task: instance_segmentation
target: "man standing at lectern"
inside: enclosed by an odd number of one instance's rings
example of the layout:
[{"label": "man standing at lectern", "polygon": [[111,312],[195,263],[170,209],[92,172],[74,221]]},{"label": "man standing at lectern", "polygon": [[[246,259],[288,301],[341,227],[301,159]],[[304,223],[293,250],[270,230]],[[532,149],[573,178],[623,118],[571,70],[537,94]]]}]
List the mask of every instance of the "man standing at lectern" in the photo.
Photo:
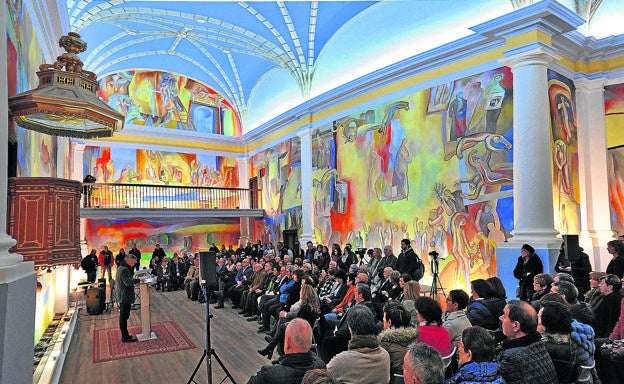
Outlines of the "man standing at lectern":
[{"label": "man standing at lectern", "polygon": [[119,305],[120,312],[119,323],[123,343],[139,341],[136,337],[130,335],[127,328],[127,321],[130,315],[131,307],[135,300],[134,279],[133,280],[134,268],[136,263],[136,259],[134,255],[128,254],[117,270],[115,286],[116,299]]}]

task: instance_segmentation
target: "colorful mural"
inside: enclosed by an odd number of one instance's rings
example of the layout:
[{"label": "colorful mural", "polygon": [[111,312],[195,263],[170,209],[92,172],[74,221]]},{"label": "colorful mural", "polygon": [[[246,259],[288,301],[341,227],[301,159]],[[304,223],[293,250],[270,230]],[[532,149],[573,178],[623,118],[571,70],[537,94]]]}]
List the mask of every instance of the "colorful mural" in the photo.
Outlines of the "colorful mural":
[{"label": "colorful mural", "polygon": [[[6,34],[7,38],[8,68],[8,95],[13,96],[37,86],[36,72],[39,65],[44,61],[39,42],[30,20],[24,13],[22,1],[8,1],[9,18]],[[9,121],[9,135],[17,144],[17,169],[16,173],[18,177],[56,177],[62,173],[62,168],[57,174],[57,138],[32,131],[23,129]]]},{"label": "colorful mural", "polygon": [[242,132],[241,124],[232,106],[225,98],[209,87],[184,76],[166,72],[133,70],[112,74],[100,79],[99,84],[98,96],[110,106],[125,116],[125,121],[132,124],[193,131],[231,136],[240,136]]},{"label": "colorful mural", "polygon": [[265,210],[265,219],[256,221],[254,225],[254,239],[260,239],[266,242],[273,242],[274,244],[282,239],[282,231],[286,229],[293,229],[302,230],[301,221],[302,214],[301,207],[301,151],[299,138],[291,138],[271,148],[265,150],[251,157],[250,166],[251,177],[258,177],[258,181],[261,191],[262,206]]},{"label": "colorful mural", "polygon": [[613,230],[619,235],[624,234],[624,147],[620,147],[618,148],[610,149],[608,152],[609,188],[609,195],[611,215],[611,225]]},{"label": "colorful mural", "polygon": [[580,199],[579,166],[575,100],[575,89],[573,81],[549,69],[548,73],[549,87],[549,105],[551,114],[553,173],[553,188],[554,218],[555,228],[562,234],[580,234]]},{"label": "colorful mural", "polygon": [[83,174],[92,174],[98,183],[111,183],[191,186],[236,188],[238,183],[238,171],[235,158],[231,158],[200,154],[176,153],[143,149],[131,150],[124,148],[94,147],[87,147],[84,152]]},{"label": "colorful mural", "polygon": [[[622,175],[624,175],[624,147],[619,146],[608,149],[609,197],[611,217],[611,228],[619,235],[624,234],[624,179]],[[621,132],[624,113],[624,83],[605,87],[605,108],[607,131]]]},{"label": "colorful mural", "polygon": [[208,249],[212,244],[229,246],[238,244],[240,226],[238,218],[223,218],[221,219],[204,219],[176,220],[171,222],[161,221],[140,221],[125,219],[104,220],[100,219],[91,219],[85,220],[86,230],[85,235],[89,249],[101,250],[103,245],[107,245],[116,254],[121,247],[128,251],[134,242],[142,253],[141,265],[147,266],[156,242],[160,244],[168,254],[186,252],[197,252]]},{"label": "colorful mural", "polygon": [[[315,220],[315,234],[318,242],[326,244],[351,242],[356,247],[379,247],[390,244],[398,255],[401,238],[411,238],[414,248],[427,264],[431,261],[428,252],[437,251],[443,260],[440,264],[441,280],[445,288],[466,287],[472,279],[496,275],[496,242],[505,241],[513,228],[512,167],[512,75],[508,68],[501,68],[421,91],[337,120],[333,124],[318,129],[313,139],[313,192]],[[276,201],[266,201],[274,207]]]},{"label": "colorful mural", "polygon": [[[313,136],[313,202],[316,241],[325,244],[352,244],[356,247],[379,247],[390,243],[398,253],[401,238],[412,238],[414,248],[428,264],[430,251],[437,251],[443,260],[440,264],[442,284],[446,287],[465,287],[471,279],[496,275],[496,242],[505,241],[513,228],[512,167],[512,103],[511,96],[512,74],[506,67],[411,94],[391,102],[336,120],[333,124],[319,128]],[[281,238],[281,229],[300,229],[300,201],[299,139],[291,139],[252,157],[252,176],[259,176],[267,219],[256,222],[254,237],[270,242]]]}]

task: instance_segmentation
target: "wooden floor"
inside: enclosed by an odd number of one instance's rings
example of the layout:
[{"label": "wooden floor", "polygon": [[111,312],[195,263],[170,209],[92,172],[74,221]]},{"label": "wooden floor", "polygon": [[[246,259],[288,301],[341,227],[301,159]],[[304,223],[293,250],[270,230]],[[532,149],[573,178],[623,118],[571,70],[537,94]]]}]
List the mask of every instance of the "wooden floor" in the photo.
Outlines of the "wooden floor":
[{"label": "wooden floor", "polygon": [[[200,359],[206,344],[205,306],[188,299],[185,292],[179,291],[161,293],[152,288],[150,297],[152,322],[174,321],[196,345],[195,349],[139,357],[94,364],[92,360],[93,350],[93,330],[118,327],[118,310],[114,309],[111,314],[89,315],[84,308],[79,311],[76,327],[60,379],[60,383],[170,383],[174,384],[187,382]],[[215,310],[210,305],[210,311],[213,316],[210,329],[211,346],[234,378],[237,383],[247,383],[248,379],[264,364],[270,364],[269,360],[257,354],[256,350],[265,346],[264,335],[256,333],[258,322],[247,322],[227,301],[224,309]],[[212,362],[212,375],[213,383],[219,383],[227,376],[213,357]],[[197,384],[208,383],[207,364],[205,359],[194,379]],[[129,326],[140,325],[140,310],[133,310],[129,320]]]}]

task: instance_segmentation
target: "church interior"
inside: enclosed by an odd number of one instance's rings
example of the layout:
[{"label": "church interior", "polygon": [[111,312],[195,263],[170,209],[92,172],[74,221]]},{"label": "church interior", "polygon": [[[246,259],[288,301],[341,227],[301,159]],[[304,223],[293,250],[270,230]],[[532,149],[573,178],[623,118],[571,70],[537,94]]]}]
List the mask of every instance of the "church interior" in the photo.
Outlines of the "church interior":
[{"label": "church interior", "polygon": [[[438,264],[440,283],[446,289],[470,289],[470,280],[499,276],[510,293],[518,284],[512,273],[522,244],[532,244],[549,273],[554,268],[561,244],[571,237],[589,256],[594,270],[603,271],[611,258],[605,244],[624,233],[624,4],[619,0],[345,1],[176,1],[6,0],[0,2],[0,30],[7,31],[0,41],[0,97],[9,102],[0,106],[0,189],[0,211],[7,219],[0,221],[0,383],[84,382],[90,375],[77,367],[97,365],[95,383],[119,368],[131,372],[133,362],[92,363],[90,338],[98,329],[97,321],[73,336],[84,273],[79,267],[81,258],[105,245],[115,253],[134,244],[142,251],[141,265],[147,265],[156,243],[168,254],[205,251],[213,245],[234,247],[259,240],[276,244],[292,233],[299,243],[352,245],[360,250],[391,245],[396,251],[405,237],[426,265]],[[156,297],[151,306],[175,306],[177,310],[154,309],[158,321],[203,322],[203,310],[196,304],[186,311],[178,298]],[[184,328],[199,349],[178,352],[176,375],[191,373],[202,344],[203,328]],[[59,322],[68,326],[54,331],[56,343],[33,374],[33,351]],[[241,339],[246,329],[223,326],[222,333]],[[241,381],[260,366],[252,363],[235,374]],[[164,359],[156,357],[148,363],[154,380]],[[53,96],[37,96],[32,90],[56,86]],[[64,96],[91,92],[63,105]],[[88,174],[96,180],[88,190],[82,184]],[[219,334],[215,341],[227,346],[228,338]],[[430,267],[421,281],[431,285]],[[222,311],[213,322],[229,322]],[[115,327],[114,317],[100,325]],[[52,116],[59,107],[65,116]]]}]

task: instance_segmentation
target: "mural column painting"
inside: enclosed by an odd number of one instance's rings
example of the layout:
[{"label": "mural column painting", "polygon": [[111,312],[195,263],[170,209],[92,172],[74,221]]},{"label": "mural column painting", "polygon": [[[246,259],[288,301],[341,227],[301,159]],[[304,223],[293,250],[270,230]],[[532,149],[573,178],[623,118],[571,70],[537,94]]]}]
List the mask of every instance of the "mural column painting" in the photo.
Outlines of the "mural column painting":
[{"label": "mural column painting", "polygon": [[301,192],[302,214],[302,232],[299,237],[300,243],[303,244],[309,241],[315,242],[314,231],[314,219],[312,173],[312,129],[305,129],[297,133],[301,141]]},{"label": "mural column painting", "polygon": [[[0,384],[28,383],[32,382],[33,352],[33,345],[29,341],[34,341],[35,317],[36,278],[33,262],[24,262],[21,254],[9,253],[9,249],[17,242],[7,234],[7,198],[8,128],[8,103],[0,103],[0,192],[0,249],[0,330]],[[7,2],[0,0],[0,32],[4,35],[0,40],[0,94],[0,99],[8,100],[8,72],[7,41],[5,37],[7,29]]]},{"label": "mural column painting", "polygon": [[552,188],[550,124],[547,71],[549,64],[556,58],[549,48],[540,47],[519,53],[514,52],[507,57],[506,63],[511,69],[513,73],[514,99],[513,146],[514,178],[514,236],[510,241],[517,244],[525,243],[540,244],[539,248],[559,247],[560,240],[556,238],[557,232],[554,226]]},{"label": "mural column painting", "polygon": [[611,258],[606,249],[606,243],[615,237],[609,220],[604,219],[610,217],[608,184],[606,126],[604,103],[604,92],[605,78],[591,79],[582,78],[575,80],[577,103],[577,109],[579,125],[578,129],[581,196],[582,201],[581,210],[581,232],[580,241],[586,252],[593,256],[592,264],[595,270],[605,270],[608,263]]},{"label": "mural column painting", "polygon": [[[238,188],[249,188],[249,158],[236,158],[236,162],[238,170]],[[250,218],[244,217],[240,217],[240,233],[239,244],[245,244],[249,241],[253,241],[252,230],[252,226]],[[250,202],[248,198],[246,199],[241,199],[240,204],[240,209],[248,209],[250,206]]]}]

